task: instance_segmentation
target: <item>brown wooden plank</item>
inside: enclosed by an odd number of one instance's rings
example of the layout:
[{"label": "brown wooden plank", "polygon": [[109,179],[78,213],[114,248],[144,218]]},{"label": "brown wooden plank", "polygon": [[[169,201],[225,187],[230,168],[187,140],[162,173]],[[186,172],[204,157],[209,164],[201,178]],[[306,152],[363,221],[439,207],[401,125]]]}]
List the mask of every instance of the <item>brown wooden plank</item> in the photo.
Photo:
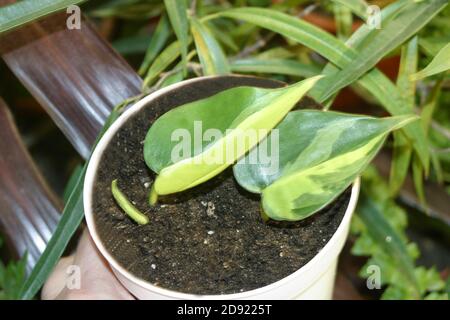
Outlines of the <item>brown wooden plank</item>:
[{"label": "brown wooden plank", "polygon": [[[83,20],[80,30],[68,30],[66,26],[67,15],[64,11],[44,18],[39,21],[12,31],[0,37],[0,53],[8,66],[22,83],[46,110],[81,155],[85,157],[89,155],[90,148],[110,111],[113,107],[125,99],[140,94],[141,79],[119,54],[117,54],[105,40],[99,36],[89,21]],[[10,2],[9,0],[0,0],[0,5]]]},{"label": "brown wooden plank", "polygon": [[4,239],[9,253],[15,258],[21,257],[24,253],[28,251],[28,271],[32,268],[44,249],[58,221],[62,206],[56,197],[50,190],[35,166],[19,135],[11,115],[4,101],[0,97],[0,217],[0,233]]}]

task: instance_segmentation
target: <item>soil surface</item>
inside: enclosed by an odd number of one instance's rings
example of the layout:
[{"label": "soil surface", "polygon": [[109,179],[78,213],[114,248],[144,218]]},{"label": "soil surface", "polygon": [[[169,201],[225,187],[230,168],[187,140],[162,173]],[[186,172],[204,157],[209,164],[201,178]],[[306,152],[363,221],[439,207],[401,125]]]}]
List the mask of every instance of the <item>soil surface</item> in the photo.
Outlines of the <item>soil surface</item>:
[{"label": "soil surface", "polygon": [[[151,208],[147,203],[149,188],[155,176],[146,166],[143,157],[143,141],[150,126],[156,118],[176,106],[209,96],[227,88],[242,85],[252,85],[266,87],[281,86],[278,82],[248,77],[221,77],[211,80],[201,80],[161,96],[128,121],[119,131],[105,151],[96,179],[94,190],[93,208],[97,230],[106,248],[122,266],[137,276],[160,287],[193,294],[225,294],[243,292],[270,284],[285,277],[299,269],[315,256],[329,240],[341,222],[350,197],[350,188],[346,191],[332,204],[320,212],[305,220],[294,223],[263,222],[260,216],[259,196],[247,192],[237,185],[230,170],[197,187],[182,193],[160,198],[159,204]],[[143,212],[149,216],[150,223],[141,227],[128,218],[116,204],[111,194],[110,185],[113,179],[118,179],[119,188]],[[311,100],[299,103],[311,107]]]}]

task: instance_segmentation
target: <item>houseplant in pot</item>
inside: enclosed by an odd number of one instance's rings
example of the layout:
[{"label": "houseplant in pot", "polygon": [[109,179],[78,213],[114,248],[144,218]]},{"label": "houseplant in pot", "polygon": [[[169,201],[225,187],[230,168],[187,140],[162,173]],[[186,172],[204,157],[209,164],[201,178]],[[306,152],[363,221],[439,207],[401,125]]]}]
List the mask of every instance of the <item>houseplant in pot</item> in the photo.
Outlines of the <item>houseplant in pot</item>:
[{"label": "houseplant in pot", "polygon": [[87,171],[84,190],[84,206],[89,230],[97,246],[125,287],[139,298],[330,298],[337,257],[345,241],[351,215],[357,200],[358,182],[352,183],[377,152],[389,132],[415,120],[414,116],[376,118],[313,110],[315,104],[309,99],[301,99],[320,77],[311,78],[287,87],[276,81],[240,76],[198,78],[178,83],[149,95],[127,110],[106,132],[94,152]]}]

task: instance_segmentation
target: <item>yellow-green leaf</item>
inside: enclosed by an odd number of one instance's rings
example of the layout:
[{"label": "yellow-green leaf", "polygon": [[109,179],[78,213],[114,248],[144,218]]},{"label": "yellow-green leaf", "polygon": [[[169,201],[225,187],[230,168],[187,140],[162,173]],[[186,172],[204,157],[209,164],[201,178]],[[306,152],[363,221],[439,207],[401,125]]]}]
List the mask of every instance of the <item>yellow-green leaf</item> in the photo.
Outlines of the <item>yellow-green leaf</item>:
[{"label": "yellow-green leaf", "polygon": [[[147,164],[152,170],[159,174],[154,182],[154,191],[161,195],[173,193],[185,190],[195,186],[215,176],[232,164],[265,137],[270,130],[279,123],[303,96],[322,76],[316,76],[287,87],[275,89],[271,89],[251,87],[239,87],[226,90],[211,97],[190,103],[173,109],[162,116],[152,125],[146,137],[144,147],[144,157]],[[258,135],[254,136],[257,131]]]},{"label": "yellow-green leaf", "polygon": [[[351,115],[334,112],[310,110],[292,111],[275,129],[279,138],[278,149],[271,146],[278,141],[272,139],[273,132],[265,140],[267,144],[262,143],[234,166],[234,174],[239,184],[251,192],[262,193],[262,202],[265,213],[274,220],[299,220],[308,217],[328,204],[350,185],[377,153],[388,133],[403,126],[417,118],[416,116],[402,116],[378,119],[372,117]],[[260,148],[278,151],[275,156],[269,155],[273,162],[259,163],[252,163],[251,159],[265,151]],[[278,170],[273,169],[278,165]]]},{"label": "yellow-green leaf", "polygon": [[203,75],[217,75],[230,73],[227,59],[222,49],[206,25],[202,23],[195,18],[191,18],[191,29],[192,33],[203,70]]},{"label": "yellow-green leaf", "polygon": [[412,75],[411,78],[412,81],[421,79],[446,71],[450,69],[450,42],[445,47],[441,49],[426,68]]}]

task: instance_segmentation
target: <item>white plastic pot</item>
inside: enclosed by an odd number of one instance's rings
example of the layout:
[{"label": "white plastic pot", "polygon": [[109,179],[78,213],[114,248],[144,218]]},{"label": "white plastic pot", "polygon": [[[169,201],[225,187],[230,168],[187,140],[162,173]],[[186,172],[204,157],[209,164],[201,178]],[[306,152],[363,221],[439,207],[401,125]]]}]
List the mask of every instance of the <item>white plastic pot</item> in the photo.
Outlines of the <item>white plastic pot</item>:
[{"label": "white plastic pot", "polygon": [[89,231],[98,249],[110,265],[113,271],[121,283],[138,299],[272,299],[331,299],[335,280],[338,257],[345,243],[348,234],[351,218],[355,208],[359,193],[360,183],[358,178],[354,183],[352,189],[349,203],[341,223],[333,236],[320,252],[304,266],[290,275],[274,283],[257,289],[235,294],[219,295],[194,295],[174,291],[155,286],[135,276],[122,267],[107,250],[104,246],[97,232],[92,209],[93,186],[95,179],[97,168],[104,150],[121,126],[133,115],[138,112],[151,101],[161,95],[196,81],[205,80],[205,77],[180,82],[149,95],[136,103],[122,115],[116,121],[106,132],[93,152],[87,171],[84,184],[84,210]]}]

